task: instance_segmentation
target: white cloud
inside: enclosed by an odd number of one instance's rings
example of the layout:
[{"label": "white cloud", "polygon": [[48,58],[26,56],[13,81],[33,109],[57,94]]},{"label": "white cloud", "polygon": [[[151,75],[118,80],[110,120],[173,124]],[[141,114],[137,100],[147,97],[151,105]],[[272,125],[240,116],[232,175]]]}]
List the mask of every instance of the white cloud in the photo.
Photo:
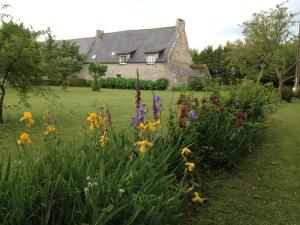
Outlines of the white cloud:
[{"label": "white cloud", "polygon": [[[58,39],[75,38],[79,37],[94,36],[96,29],[101,29],[106,32],[110,32],[129,29],[136,29],[169,26],[175,25],[176,18],[183,18],[186,22],[186,29],[190,47],[201,49],[209,44],[215,46],[226,43],[227,40],[234,40],[240,36],[238,24],[240,24],[244,21],[250,19],[253,12],[269,9],[277,4],[282,2],[282,0],[253,0],[249,1],[235,0],[211,0],[207,1],[201,0],[101,0],[87,0],[83,1],[59,0],[3,0],[13,6],[9,10],[14,17],[18,18],[26,24],[30,24],[36,29],[44,29],[49,26]],[[300,0],[292,0],[288,3],[291,11],[296,11],[300,9]]]}]

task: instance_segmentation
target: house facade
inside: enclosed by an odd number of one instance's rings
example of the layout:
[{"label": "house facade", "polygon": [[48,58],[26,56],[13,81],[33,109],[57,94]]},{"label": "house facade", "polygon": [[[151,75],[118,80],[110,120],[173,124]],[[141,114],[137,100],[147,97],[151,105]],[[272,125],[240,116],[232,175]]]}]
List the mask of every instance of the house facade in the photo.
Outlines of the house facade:
[{"label": "house facade", "polygon": [[136,78],[136,69],[139,70],[140,79],[147,80],[156,80],[160,78],[168,78],[170,87],[174,86],[178,84],[187,83],[190,78],[195,77],[200,78],[205,75],[191,69],[192,59],[189,49],[185,28],[185,23],[182,19],[177,19],[176,26],[150,29],[134,30],[129,30],[109,33],[105,33],[97,29],[95,37],[82,38],[67,40],[79,45],[81,54],[85,55],[85,63],[82,70],[74,75],[78,78],[87,79],[91,79],[88,70],[88,63],[95,62],[108,65],[108,69],[106,73],[106,77],[113,77]]}]

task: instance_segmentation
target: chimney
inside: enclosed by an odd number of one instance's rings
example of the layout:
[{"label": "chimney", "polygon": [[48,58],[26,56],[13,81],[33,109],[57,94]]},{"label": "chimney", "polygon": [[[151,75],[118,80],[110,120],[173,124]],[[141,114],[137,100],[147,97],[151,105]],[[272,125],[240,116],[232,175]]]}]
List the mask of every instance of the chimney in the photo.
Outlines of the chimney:
[{"label": "chimney", "polygon": [[176,33],[177,33],[182,30],[185,30],[185,21],[183,19],[177,18],[176,23]]},{"label": "chimney", "polygon": [[104,33],[104,31],[100,30],[96,30],[96,39],[101,39]]}]

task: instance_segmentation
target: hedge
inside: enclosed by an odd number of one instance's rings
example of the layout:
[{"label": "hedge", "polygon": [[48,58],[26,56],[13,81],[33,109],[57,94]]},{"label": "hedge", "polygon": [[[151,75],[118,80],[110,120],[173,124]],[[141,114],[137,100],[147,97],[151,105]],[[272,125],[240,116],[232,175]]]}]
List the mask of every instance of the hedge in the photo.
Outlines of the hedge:
[{"label": "hedge", "polygon": [[[120,89],[135,89],[136,87],[136,79],[128,78],[102,78],[100,79],[101,87],[104,88],[110,88],[115,89],[113,88]],[[168,85],[168,80],[164,78],[161,78],[155,81],[147,80],[140,80],[140,89],[145,90],[166,90]]]},{"label": "hedge", "polygon": [[[135,89],[136,87],[136,79],[128,78],[102,78],[101,77],[100,82],[102,88],[121,89]],[[168,80],[165,78],[161,78],[155,81],[147,80],[140,80],[140,89],[145,90],[166,90],[168,85]],[[71,79],[69,80],[68,81],[68,85],[72,87],[89,87],[91,86],[91,82],[87,80],[83,79]],[[45,80],[44,79],[43,84],[47,86],[61,86],[62,82],[59,80]]]}]

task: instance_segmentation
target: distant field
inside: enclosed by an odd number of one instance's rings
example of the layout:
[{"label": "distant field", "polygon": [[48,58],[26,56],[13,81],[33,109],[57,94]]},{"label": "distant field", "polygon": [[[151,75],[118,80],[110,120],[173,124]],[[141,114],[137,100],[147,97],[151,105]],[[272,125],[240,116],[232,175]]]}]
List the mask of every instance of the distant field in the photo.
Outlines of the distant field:
[{"label": "distant field", "polygon": [[[19,121],[24,111],[31,111],[36,122],[32,132],[32,146],[37,145],[40,141],[44,130],[43,121],[43,114],[47,109],[53,112],[52,116],[58,129],[58,132],[66,138],[78,135],[84,130],[83,126],[88,112],[95,111],[102,105],[107,104],[112,114],[113,127],[117,129],[127,128],[130,123],[130,119],[135,113],[135,90],[127,90],[103,89],[99,92],[93,92],[88,88],[80,88],[70,87],[67,92],[63,91],[60,87],[52,87],[52,92],[56,97],[49,95],[47,99],[37,94],[31,93],[29,102],[32,108],[27,108],[19,104],[19,100],[17,95],[13,90],[9,90],[5,99],[5,124],[0,126],[0,155],[15,152],[17,148],[14,139],[14,132],[17,137],[23,129],[24,124]],[[165,91],[154,92],[162,97],[164,109],[163,114],[163,122],[167,116],[168,110],[172,103],[176,102],[179,92]],[[147,104],[151,114],[152,96],[152,91],[142,91],[142,102]],[[196,93],[195,95],[200,97],[204,93]]]}]

